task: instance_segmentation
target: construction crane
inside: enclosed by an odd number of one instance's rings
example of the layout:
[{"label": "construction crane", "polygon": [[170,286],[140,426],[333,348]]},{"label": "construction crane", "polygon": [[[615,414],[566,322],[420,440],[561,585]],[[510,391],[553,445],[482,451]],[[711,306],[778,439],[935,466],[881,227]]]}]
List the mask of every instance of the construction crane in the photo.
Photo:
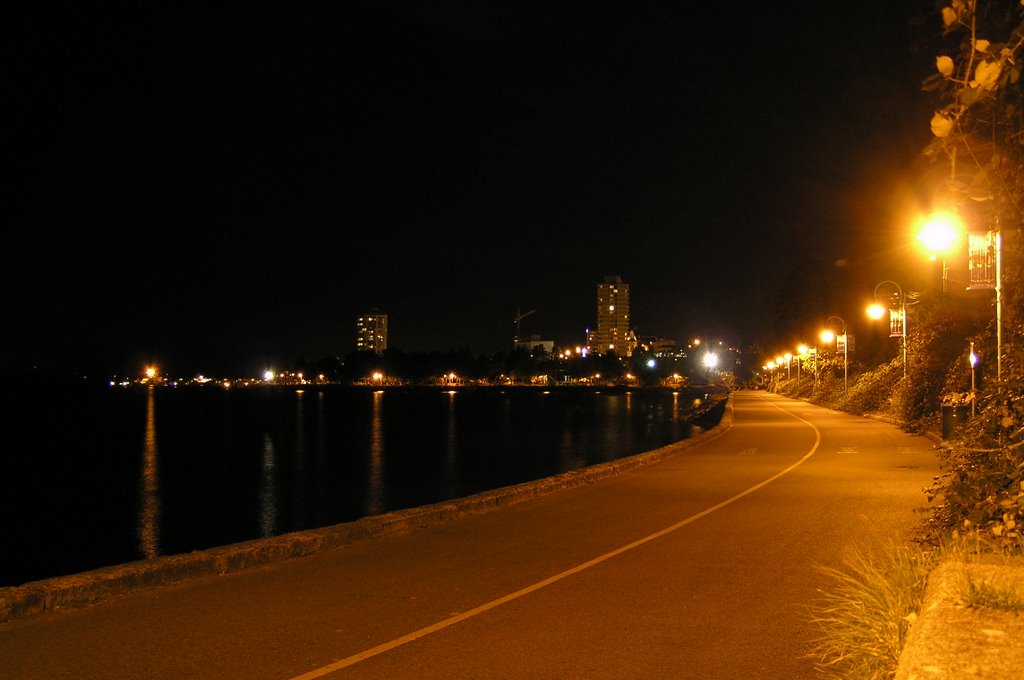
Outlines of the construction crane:
[{"label": "construction crane", "polygon": [[536,309],[523,313],[517,308],[516,313],[514,318],[514,322],[516,327],[514,342],[518,342],[520,337],[521,324],[521,320],[529,315],[534,313]]}]

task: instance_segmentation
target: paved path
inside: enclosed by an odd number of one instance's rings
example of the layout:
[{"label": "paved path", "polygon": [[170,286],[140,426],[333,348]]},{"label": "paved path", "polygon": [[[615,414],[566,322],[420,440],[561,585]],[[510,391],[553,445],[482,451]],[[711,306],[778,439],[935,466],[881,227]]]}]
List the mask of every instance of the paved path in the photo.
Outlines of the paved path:
[{"label": "paved path", "polygon": [[83,609],[56,611],[0,625],[0,675],[5,678],[601,678],[815,678],[812,661],[805,657],[810,634],[807,611],[823,581],[815,565],[836,565],[848,547],[907,540],[923,517],[913,512],[927,505],[923,490],[938,469],[931,442],[884,424],[760,392],[735,393],[732,422],[722,435],[649,466],[498,510],[217,577],[205,577],[117,598]]}]

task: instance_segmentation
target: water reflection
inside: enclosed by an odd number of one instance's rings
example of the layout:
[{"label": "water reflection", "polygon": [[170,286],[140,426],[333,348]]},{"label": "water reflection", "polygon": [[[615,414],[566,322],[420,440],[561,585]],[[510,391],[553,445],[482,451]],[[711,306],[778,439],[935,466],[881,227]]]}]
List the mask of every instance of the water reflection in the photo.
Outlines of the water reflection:
[{"label": "water reflection", "polygon": [[154,388],[151,384],[148,389],[146,405],[146,420],[140,481],[139,508],[137,523],[137,529],[140,553],[146,559],[152,559],[160,555],[160,523],[161,505],[156,433]]},{"label": "water reflection", "polygon": [[327,452],[325,426],[325,400],[323,392],[317,392],[317,421],[315,445],[315,473],[313,477],[313,494],[315,498],[314,507],[318,509],[316,513],[318,521],[321,515],[319,511],[323,506],[326,490],[327,472],[326,468],[327,458]]},{"label": "water reflection", "polygon": [[305,415],[303,399],[305,391],[300,389],[296,391],[296,402],[294,461],[295,478],[301,483],[294,485],[291,495],[293,521],[301,525],[305,522],[306,509],[307,505],[301,481],[305,478],[306,454],[305,429]]},{"label": "water reflection", "polygon": [[[51,536],[54,544],[75,544],[80,548],[60,556],[62,562],[39,566],[6,559],[2,567],[14,578],[47,577],[124,559],[146,559],[292,531],[358,520],[367,515],[501,487],[659,447],[690,433],[688,421],[696,391],[637,390],[630,396],[588,390],[460,390],[445,399],[434,390],[388,390],[304,387],[299,396],[295,386],[283,389],[215,390],[200,387],[171,391],[159,387],[103,392],[103,401],[79,410],[74,426],[82,447],[103,456],[115,446],[119,461],[127,457],[127,469],[82,484],[81,469],[73,465],[29,468],[11,484],[27,488],[42,475],[61,475],[48,491],[69,508],[95,502],[95,493],[110,495],[111,524],[77,522],[50,512],[16,518],[26,529],[9,537],[15,556],[36,550],[29,537]],[[54,413],[49,410],[24,426],[45,453],[38,458],[59,461],[66,454],[63,437],[47,437]],[[161,401],[158,433],[155,401]]]},{"label": "water reflection", "polygon": [[278,510],[276,500],[276,488],[275,471],[276,465],[274,444],[270,433],[264,433],[262,457],[262,464],[260,488],[260,531],[262,537],[269,537],[276,534]]},{"label": "water reflection", "polygon": [[444,487],[446,496],[451,496],[455,491],[456,465],[457,456],[456,419],[455,403],[456,397],[456,391],[453,390],[448,392],[448,411],[445,468]]},{"label": "water reflection", "polygon": [[[604,427],[604,438],[603,445],[597,453],[599,462],[607,462],[618,457],[622,448],[621,437],[623,433],[618,425],[623,421],[622,409],[622,401],[619,395],[612,394],[610,395],[601,395],[603,410],[600,418],[606,423],[615,424],[610,427]],[[627,393],[627,397],[631,397],[631,394]]]},{"label": "water reflection", "polygon": [[581,438],[581,428],[580,421],[583,416],[582,409],[578,404],[566,410],[561,428],[560,444],[558,452],[558,471],[563,472],[572,470],[583,466],[582,458],[578,455],[579,445]]},{"label": "water reflection", "polygon": [[371,516],[381,513],[383,500],[383,479],[382,475],[383,457],[382,411],[383,391],[375,391],[373,395],[373,404],[371,422],[371,433],[367,490],[366,515]]}]

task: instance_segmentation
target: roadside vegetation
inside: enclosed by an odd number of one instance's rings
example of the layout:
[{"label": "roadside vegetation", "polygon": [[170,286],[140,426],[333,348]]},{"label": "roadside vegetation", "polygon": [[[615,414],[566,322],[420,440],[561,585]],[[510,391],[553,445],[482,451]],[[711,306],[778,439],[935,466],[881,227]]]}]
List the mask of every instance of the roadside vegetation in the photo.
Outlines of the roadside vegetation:
[{"label": "roadside vegetation", "polygon": [[[885,418],[910,432],[938,434],[942,441],[938,448],[941,473],[925,491],[932,507],[916,543],[851,554],[839,567],[822,569],[829,583],[810,616],[818,635],[813,655],[825,677],[882,678],[893,677],[906,636],[921,607],[928,576],[937,565],[947,563],[1024,564],[1024,243],[1024,131],[1021,75],[1024,64],[1024,3],[1020,0],[955,0],[938,8],[943,28],[939,45],[934,45],[936,70],[922,85],[937,96],[937,109],[930,123],[934,139],[924,152],[945,178],[936,194],[987,231],[1002,264],[991,289],[968,293],[944,290],[915,295],[909,314],[906,359],[897,351],[881,362],[834,352],[819,358],[813,370],[774,372],[767,388],[839,410]],[[966,573],[957,595],[965,606],[1024,613],[1024,586],[989,581]],[[975,361],[970,363],[967,348],[974,349]]]}]

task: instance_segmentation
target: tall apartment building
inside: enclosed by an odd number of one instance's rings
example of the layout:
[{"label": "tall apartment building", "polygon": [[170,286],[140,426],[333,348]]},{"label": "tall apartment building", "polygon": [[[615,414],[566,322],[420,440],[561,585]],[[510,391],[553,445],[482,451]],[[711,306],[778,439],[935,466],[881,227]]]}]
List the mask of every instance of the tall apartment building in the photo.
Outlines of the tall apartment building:
[{"label": "tall apartment building", "polygon": [[623,283],[619,276],[606,276],[603,283],[597,285],[597,326],[591,353],[603,354],[613,351],[620,356],[628,356],[632,353],[629,341],[630,333],[630,315],[629,284]]},{"label": "tall apartment building", "polygon": [[356,350],[361,351],[372,351],[380,353],[387,349],[388,335],[388,316],[375,309],[371,310],[358,318],[356,324],[357,335]]}]

